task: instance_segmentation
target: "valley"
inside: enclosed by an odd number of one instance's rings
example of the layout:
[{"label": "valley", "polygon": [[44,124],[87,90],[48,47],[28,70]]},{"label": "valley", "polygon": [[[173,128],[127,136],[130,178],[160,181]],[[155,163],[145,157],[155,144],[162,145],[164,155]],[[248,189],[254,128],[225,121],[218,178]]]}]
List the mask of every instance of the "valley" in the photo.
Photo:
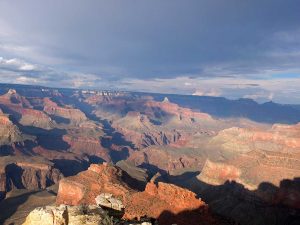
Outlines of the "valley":
[{"label": "valley", "polygon": [[[27,196],[19,207],[14,205],[15,211],[0,215],[0,221],[4,224],[11,224],[12,218],[18,218],[14,224],[23,224],[27,215],[21,213],[23,207],[30,211],[37,207],[59,204],[75,205],[86,204],[95,204],[95,198],[101,193],[110,193],[121,199],[126,208],[122,219],[132,220],[137,218],[148,217],[158,220],[159,224],[167,224],[167,220],[179,224],[201,224],[240,224],[244,225],[281,224],[294,225],[300,223],[300,111],[296,106],[271,103],[259,104],[246,99],[230,100],[220,98],[155,94],[147,93],[66,89],[58,89],[34,86],[0,84],[0,209],[9,204],[20,204],[17,198],[23,195]],[[41,201],[31,201],[38,196]],[[190,213],[180,214],[186,210]]]}]

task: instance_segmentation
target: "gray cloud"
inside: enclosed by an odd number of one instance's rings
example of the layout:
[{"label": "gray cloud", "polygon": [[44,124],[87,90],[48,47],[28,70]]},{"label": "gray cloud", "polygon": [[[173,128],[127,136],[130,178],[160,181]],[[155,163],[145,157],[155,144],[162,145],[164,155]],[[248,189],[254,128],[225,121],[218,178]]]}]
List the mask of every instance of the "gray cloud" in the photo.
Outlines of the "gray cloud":
[{"label": "gray cloud", "polygon": [[171,78],[153,78],[149,79],[131,78],[120,78],[116,76],[105,77],[98,74],[60,71],[52,68],[30,63],[16,58],[8,59],[4,58],[0,58],[0,78],[2,82],[12,83],[35,84],[44,85],[54,87],[69,87],[95,89],[111,89],[137,91],[188,94],[214,96],[223,96],[231,99],[244,98],[251,98],[257,101],[262,102],[273,100],[278,102],[291,103],[300,102],[300,79],[297,77],[283,78],[281,76],[271,79],[260,79],[244,77],[225,76],[215,77],[193,77],[183,76]]},{"label": "gray cloud", "polygon": [[[225,1],[209,0],[173,0],[162,1],[158,0],[144,1],[130,0],[126,1],[118,0],[112,1],[92,0],[88,1],[72,0],[61,1],[57,0],[46,1],[30,0],[25,1],[3,0],[0,4],[0,55],[7,60],[20,59],[37,67],[27,71],[22,70],[22,65],[1,65],[2,73],[5,67],[6,74],[16,74],[46,85],[72,85],[78,87],[110,87],[107,82],[115,88],[128,88],[125,83],[134,81],[138,84],[148,85],[153,84],[161,91],[171,90],[181,93],[188,90],[184,87],[172,87],[161,90],[153,80],[166,79],[171,83],[177,78],[210,79],[227,79],[247,80],[256,84],[256,80],[271,79],[273,74],[281,74],[300,73],[300,2],[292,0],[254,0],[250,1],[230,0]],[[249,89],[244,88],[239,96],[255,96]],[[57,82],[60,75],[64,73],[63,82]],[[148,87],[131,84],[142,90]],[[187,93],[193,93],[190,86]],[[205,93],[215,93],[205,89]],[[149,83],[142,83],[145,79]]]}]

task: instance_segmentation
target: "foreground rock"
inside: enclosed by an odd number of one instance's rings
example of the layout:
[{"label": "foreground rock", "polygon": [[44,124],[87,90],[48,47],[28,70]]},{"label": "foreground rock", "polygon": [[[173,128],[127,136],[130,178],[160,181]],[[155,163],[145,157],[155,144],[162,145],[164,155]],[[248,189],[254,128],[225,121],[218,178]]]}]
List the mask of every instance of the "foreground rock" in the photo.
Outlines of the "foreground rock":
[{"label": "foreground rock", "polygon": [[108,225],[118,224],[131,225],[152,225],[152,222],[142,222],[138,223],[126,221],[111,217],[108,212],[99,207],[95,205],[79,206],[71,206],[62,205],[58,206],[52,206],[40,207],[35,209],[30,213],[26,219],[25,223],[22,225],[101,225],[99,224]]},{"label": "foreground rock", "polygon": [[136,218],[140,218],[144,216],[158,219],[159,224],[196,224],[219,224],[211,215],[208,210],[208,206],[202,201],[196,197],[195,193],[171,184],[159,182],[157,185],[153,183],[148,183],[144,192],[139,192],[135,193],[127,199],[124,217],[129,219]]},{"label": "foreground rock", "polygon": [[160,224],[220,224],[209,212],[208,206],[202,201],[192,192],[174,185],[163,183],[154,184],[153,182],[148,183],[144,191],[140,192],[131,188],[125,181],[129,179],[124,172],[118,168],[107,164],[94,164],[86,171],[82,172],[75,176],[62,179],[59,185],[59,189],[57,199],[57,204],[79,205],[82,204],[95,204],[96,202],[100,205],[120,211],[124,209],[123,219],[131,220],[137,218],[138,220],[144,217],[157,219]]},{"label": "foreground rock", "polygon": [[57,207],[53,206],[49,206],[37,208],[30,213],[26,219],[25,223],[22,225],[66,225],[70,224],[75,225],[80,225],[84,224],[89,225],[98,225],[106,219],[110,219],[105,217],[105,212],[99,208],[95,206],[90,206],[84,207],[78,206],[68,206],[62,205]]},{"label": "foreground rock", "polygon": [[98,196],[97,196],[95,200],[97,205],[98,205],[110,208],[118,211],[122,211],[124,208],[123,202],[118,199],[113,197],[113,195],[109,193],[102,193]]},{"label": "foreground rock", "polygon": [[92,164],[87,170],[80,173],[74,176],[63,179],[61,181],[59,184],[59,189],[57,199],[57,204],[77,205],[84,204],[95,204],[95,198],[101,193],[110,193],[114,196],[118,197],[124,202],[127,196],[136,191],[127,185],[126,182],[129,178],[129,176],[119,168],[110,165],[105,163],[103,164]]}]

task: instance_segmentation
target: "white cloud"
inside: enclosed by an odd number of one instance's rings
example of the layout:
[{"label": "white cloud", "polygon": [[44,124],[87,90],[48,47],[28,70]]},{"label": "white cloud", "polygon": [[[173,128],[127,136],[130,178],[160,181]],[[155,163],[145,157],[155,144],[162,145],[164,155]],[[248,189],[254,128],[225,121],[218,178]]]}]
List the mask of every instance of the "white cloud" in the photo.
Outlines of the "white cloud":
[{"label": "white cloud", "polygon": [[9,69],[23,71],[28,71],[37,70],[38,68],[37,66],[30,63],[28,63],[22,60],[14,58],[10,59],[5,59],[2,57],[0,57],[0,68],[4,68]]},{"label": "white cloud", "polygon": [[31,84],[38,83],[38,79],[28,77],[24,76],[20,76],[16,78],[17,83],[26,84]]},{"label": "white cloud", "polygon": [[[256,79],[247,77],[243,78],[238,78],[227,75],[223,77],[216,77],[192,78],[187,76],[183,76],[167,79],[152,79],[148,80],[127,78],[117,79],[103,75],[70,71],[61,71],[38,64],[33,64],[18,58],[8,58],[0,57],[0,82],[28,84],[36,84],[54,87],[87,88],[102,89],[117,89],[133,91],[155,92],[160,93],[174,93],[191,95],[222,96],[232,99],[243,98],[251,98],[260,102],[274,100],[275,102],[290,103],[300,103],[300,78],[272,78],[273,71],[268,71],[270,79]],[[291,71],[292,74],[298,71]]]},{"label": "white cloud", "polygon": [[[66,75],[70,78],[69,80],[73,88],[95,88],[99,83],[102,79],[97,75],[93,74],[77,73],[70,73]],[[69,83],[68,81],[65,82]]]},{"label": "white cloud", "polygon": [[221,96],[222,93],[221,90],[219,90],[212,88],[213,89],[205,90],[196,90],[193,94],[193,95],[202,96],[211,96],[216,97]]},{"label": "white cloud", "polygon": [[272,101],[274,97],[274,93],[265,91],[259,91],[259,92],[252,94],[248,94],[243,96],[243,98],[247,98],[252,99],[258,101],[263,100],[267,100]]},{"label": "white cloud", "polygon": [[32,64],[20,59],[16,58],[7,59],[7,58],[0,57],[0,78],[1,82],[13,83],[28,84],[36,84],[55,87],[85,88],[88,87],[101,87],[101,80],[100,76],[95,74],[87,73],[68,72],[55,70],[55,69],[36,64]]},{"label": "white cloud", "polygon": [[[122,79],[117,86],[118,87],[125,90],[150,92],[167,93],[192,94],[204,96],[222,96],[231,99],[246,98],[250,98],[260,102],[264,102],[272,100],[276,102],[283,103],[300,104],[300,78],[288,78],[262,79],[240,78],[230,77],[200,78],[179,77],[170,79],[154,79],[150,80],[132,79]],[[192,85],[181,85],[189,82]]]}]

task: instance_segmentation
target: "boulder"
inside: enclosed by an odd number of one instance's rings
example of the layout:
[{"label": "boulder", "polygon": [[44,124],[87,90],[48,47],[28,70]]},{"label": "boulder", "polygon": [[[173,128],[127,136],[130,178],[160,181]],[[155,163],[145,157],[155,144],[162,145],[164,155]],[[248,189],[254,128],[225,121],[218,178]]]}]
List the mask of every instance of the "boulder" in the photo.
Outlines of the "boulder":
[{"label": "boulder", "polygon": [[104,211],[96,206],[92,205],[84,206],[71,206],[62,205],[58,206],[49,206],[37,208],[32,211],[27,217],[25,223],[22,225],[83,225],[81,224],[90,225],[99,225],[104,219],[106,215]]},{"label": "boulder", "polygon": [[118,211],[122,211],[124,208],[124,206],[121,200],[118,199],[113,197],[113,195],[109,193],[102,193],[96,197],[95,200],[97,205],[102,206],[113,209]]}]

